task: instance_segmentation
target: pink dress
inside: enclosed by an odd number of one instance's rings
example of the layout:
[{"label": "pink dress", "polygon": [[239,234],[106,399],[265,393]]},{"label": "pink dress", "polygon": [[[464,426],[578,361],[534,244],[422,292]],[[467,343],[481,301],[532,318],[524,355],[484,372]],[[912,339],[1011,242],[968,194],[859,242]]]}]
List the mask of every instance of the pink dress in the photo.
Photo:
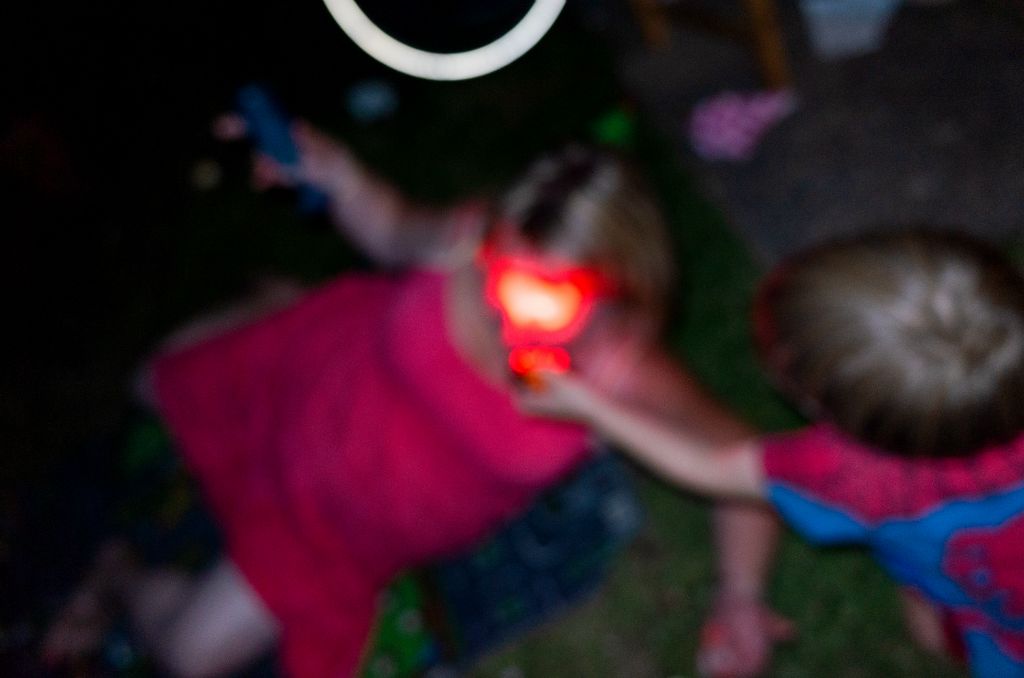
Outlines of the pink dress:
[{"label": "pink dress", "polygon": [[194,347],[161,357],[155,366],[158,407],[201,486],[225,534],[229,555],[282,625],[282,658],[288,675],[300,678],[345,677],[355,674],[374,618],[377,594],[399,571],[466,547],[524,507],[534,494],[563,475],[586,456],[586,433],[578,426],[528,419],[518,413],[508,394],[488,384],[457,354],[446,334],[443,301],[445,278],[434,273],[412,272],[400,275],[349,275],[327,285],[287,310]]}]

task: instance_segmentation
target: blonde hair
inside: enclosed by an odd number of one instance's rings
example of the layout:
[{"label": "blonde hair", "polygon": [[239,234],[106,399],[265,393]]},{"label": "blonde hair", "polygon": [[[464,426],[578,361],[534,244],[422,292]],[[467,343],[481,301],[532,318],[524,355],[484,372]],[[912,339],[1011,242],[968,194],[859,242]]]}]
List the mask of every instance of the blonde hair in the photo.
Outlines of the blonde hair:
[{"label": "blonde hair", "polygon": [[851,435],[880,448],[907,455],[944,456],[968,453],[988,444],[1009,441],[1024,428],[1024,281],[1016,269],[989,247],[967,236],[923,231],[899,234],[871,235],[819,247],[780,267],[763,285],[755,303],[755,327],[761,355],[786,389]]},{"label": "blonde hair", "polygon": [[615,283],[618,300],[628,309],[639,312],[650,320],[654,330],[663,322],[675,275],[671,246],[663,218],[646,184],[635,169],[620,157],[609,152],[577,145],[538,160],[507,193],[498,206],[496,224],[509,224],[532,246],[544,251],[559,253],[583,265],[594,267]]}]

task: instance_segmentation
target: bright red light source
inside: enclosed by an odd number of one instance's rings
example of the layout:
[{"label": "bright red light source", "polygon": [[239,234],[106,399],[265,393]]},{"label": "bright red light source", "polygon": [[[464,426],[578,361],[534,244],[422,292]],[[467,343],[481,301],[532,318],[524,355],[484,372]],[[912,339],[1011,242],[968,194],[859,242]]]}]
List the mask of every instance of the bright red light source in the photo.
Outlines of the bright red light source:
[{"label": "bright red light source", "polygon": [[539,370],[543,370],[561,373],[568,371],[570,364],[570,357],[567,351],[563,348],[555,346],[520,346],[512,349],[509,354],[509,365],[513,373],[522,376],[527,376]]},{"label": "bright red light source", "polygon": [[524,379],[528,384],[539,386],[534,377],[538,370],[565,372],[570,368],[570,354],[563,346],[573,339],[584,327],[598,299],[608,294],[609,288],[595,271],[577,266],[561,266],[529,257],[498,255],[486,248],[481,256],[486,273],[485,293],[488,302],[501,313],[502,339],[510,349],[509,365],[513,373]]},{"label": "bright red light source", "polygon": [[581,290],[569,281],[553,282],[536,277],[523,271],[507,270],[499,278],[496,284],[496,295],[500,305],[507,315],[509,323],[521,330],[534,330],[541,333],[561,332],[571,325],[579,314],[582,305],[583,297]]},{"label": "bright red light source", "polygon": [[524,257],[492,256],[486,259],[487,271],[486,290],[487,300],[501,312],[503,340],[510,346],[533,344],[564,344],[576,336],[585,324],[598,298],[601,287],[598,275],[587,269],[576,267],[553,272],[544,269],[539,263]]}]

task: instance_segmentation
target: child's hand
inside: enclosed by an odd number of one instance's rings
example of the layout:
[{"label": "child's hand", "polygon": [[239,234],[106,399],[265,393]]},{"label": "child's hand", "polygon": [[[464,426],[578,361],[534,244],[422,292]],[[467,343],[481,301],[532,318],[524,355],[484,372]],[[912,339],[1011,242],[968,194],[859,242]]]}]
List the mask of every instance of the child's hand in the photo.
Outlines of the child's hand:
[{"label": "child's hand", "polygon": [[698,674],[706,678],[745,678],[762,674],[768,667],[773,645],[778,642],[792,640],[797,632],[793,622],[779,615],[758,599],[739,599],[721,596],[702,630],[697,659]]},{"label": "child's hand", "polygon": [[[329,194],[345,188],[351,181],[353,159],[348,149],[336,140],[307,122],[299,120],[292,125],[291,134],[299,153],[298,167],[285,167],[268,154],[254,152],[252,175],[253,186],[258,190],[282,187],[292,188],[300,184],[307,184]],[[212,127],[213,136],[222,141],[236,141],[246,138],[248,132],[245,120],[242,116],[229,112],[216,118]]]},{"label": "child's hand", "polygon": [[[284,167],[270,156],[266,154],[254,151],[251,181],[254,188],[261,191],[277,187],[294,187],[301,181],[296,170]],[[247,139],[249,135],[249,129],[244,117],[236,113],[225,113],[215,118],[211,126],[211,132],[213,137],[222,142],[237,142]]]},{"label": "child's hand", "polygon": [[551,371],[539,370],[530,374],[527,387],[520,389],[517,394],[517,402],[520,409],[528,414],[552,418],[579,421],[586,421],[596,405],[597,396],[591,388],[577,376],[570,373],[559,373]]}]

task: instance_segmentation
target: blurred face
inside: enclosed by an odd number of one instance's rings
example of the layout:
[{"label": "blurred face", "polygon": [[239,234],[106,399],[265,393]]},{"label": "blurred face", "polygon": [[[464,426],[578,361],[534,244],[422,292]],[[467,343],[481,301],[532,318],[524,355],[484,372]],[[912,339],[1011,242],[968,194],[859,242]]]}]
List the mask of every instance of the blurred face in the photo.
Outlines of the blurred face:
[{"label": "blurred face", "polygon": [[598,273],[557,254],[539,252],[527,246],[518,238],[498,235],[483,247],[478,261],[484,276],[486,301],[499,312],[502,339],[510,351],[510,366],[515,373],[523,375],[541,368],[562,371],[569,368],[569,356],[564,347],[583,331],[599,301],[608,295],[610,288]]}]

